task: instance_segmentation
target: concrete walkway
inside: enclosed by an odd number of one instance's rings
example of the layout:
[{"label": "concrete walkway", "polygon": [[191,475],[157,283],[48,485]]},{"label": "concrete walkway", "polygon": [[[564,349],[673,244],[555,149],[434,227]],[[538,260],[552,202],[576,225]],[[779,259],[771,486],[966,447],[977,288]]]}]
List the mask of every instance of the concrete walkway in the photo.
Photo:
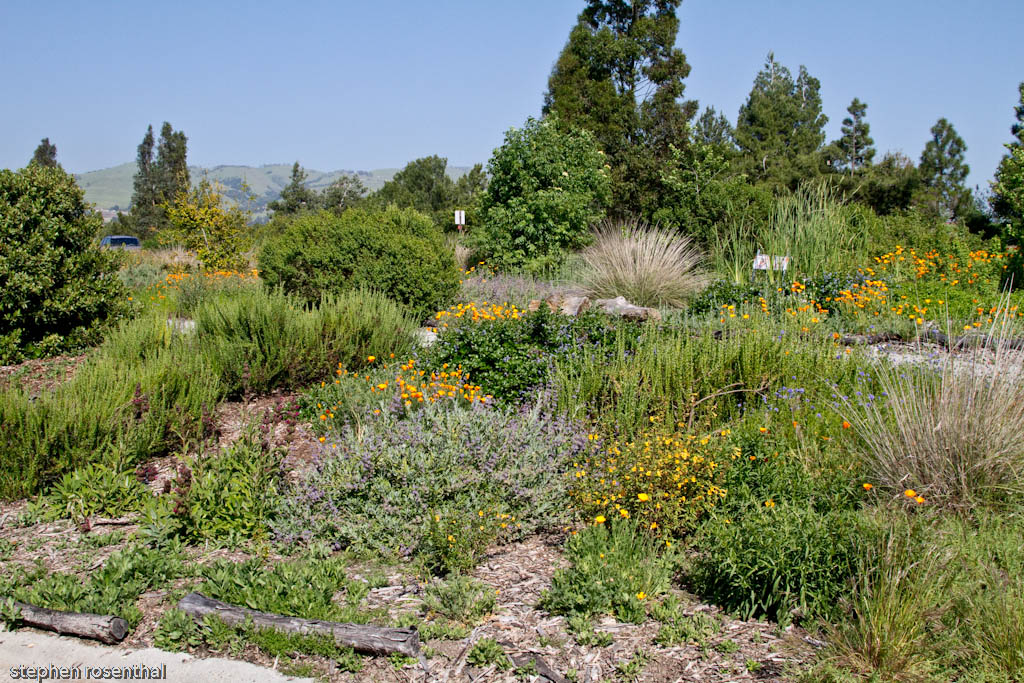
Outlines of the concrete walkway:
[{"label": "concrete walkway", "polygon": [[314,679],[288,677],[278,672],[246,662],[219,658],[199,659],[187,654],[170,652],[155,649],[129,650],[107,646],[79,639],[26,630],[7,632],[0,630],[0,683],[11,681],[98,680],[161,680],[173,683],[271,683],[289,681],[312,683]]}]

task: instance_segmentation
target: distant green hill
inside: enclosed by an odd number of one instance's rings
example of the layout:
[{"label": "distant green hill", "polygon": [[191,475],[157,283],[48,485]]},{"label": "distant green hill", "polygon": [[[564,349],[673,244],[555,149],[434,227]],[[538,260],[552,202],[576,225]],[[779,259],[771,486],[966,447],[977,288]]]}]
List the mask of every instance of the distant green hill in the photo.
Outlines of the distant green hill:
[{"label": "distant green hill", "polygon": [[[220,181],[227,189],[227,196],[236,200],[241,197],[241,187],[243,180],[257,198],[255,212],[261,214],[268,202],[278,198],[281,190],[289,183],[293,164],[272,164],[259,167],[232,165],[221,165],[206,169],[194,166],[189,168],[193,183],[198,183],[205,172],[211,180]],[[76,179],[85,192],[86,201],[94,204],[100,209],[114,209],[127,210],[130,204],[133,187],[133,179],[137,169],[135,163],[126,163],[110,168],[75,175]],[[342,175],[357,175],[371,192],[380,188],[400,170],[395,167],[368,171],[341,170],[328,172],[306,169],[308,187],[319,190],[328,186]],[[454,180],[469,172],[469,167],[448,167],[448,173]]]}]

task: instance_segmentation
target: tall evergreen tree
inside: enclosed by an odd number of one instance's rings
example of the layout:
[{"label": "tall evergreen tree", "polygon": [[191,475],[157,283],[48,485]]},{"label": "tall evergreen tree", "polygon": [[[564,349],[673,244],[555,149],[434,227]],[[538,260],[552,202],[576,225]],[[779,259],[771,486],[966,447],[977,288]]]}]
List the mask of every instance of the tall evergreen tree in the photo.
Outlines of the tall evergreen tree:
[{"label": "tall evergreen tree", "polygon": [[926,143],[919,162],[918,168],[924,188],[922,203],[925,209],[934,215],[948,219],[962,216],[972,205],[971,192],[963,185],[969,172],[969,167],[965,162],[966,145],[953,126],[947,119],[941,118],[931,129],[932,138]]},{"label": "tall evergreen tree", "polygon": [[183,132],[175,132],[169,122],[164,122],[158,143],[154,138],[152,125],[148,126],[146,134],[137,149],[137,171],[134,177],[131,216],[136,232],[144,237],[149,236],[169,225],[163,205],[173,201],[191,188],[186,158],[187,150],[187,140]]},{"label": "tall evergreen tree", "polygon": [[744,158],[743,169],[754,181],[766,183],[774,189],[794,189],[803,180],[815,177],[820,173],[821,148],[825,138],[824,127],[828,119],[822,112],[819,81],[808,73],[802,65],[795,81],[787,68],[776,61],[773,53],[769,53],[765,66],[755,79],[753,87],[746,102],[741,106],[735,131],[736,142]]},{"label": "tall evergreen tree", "polygon": [[1011,132],[1016,139],[1013,145],[1024,145],[1024,82],[1021,82],[1018,87],[1019,95],[1019,102],[1015,107],[1015,122],[1011,127]]},{"label": "tall evergreen tree", "polygon": [[318,202],[317,193],[306,186],[306,182],[308,175],[297,160],[293,166],[289,184],[281,190],[279,199],[269,202],[267,208],[277,214],[284,214],[293,215],[305,210],[313,210],[317,208]]},{"label": "tall evergreen tree", "polygon": [[836,159],[838,170],[847,170],[852,174],[866,166],[871,164],[875,154],[874,142],[870,135],[870,126],[864,119],[868,106],[855,97],[847,109],[849,116],[843,119],[841,130],[842,135],[835,145],[838,155]]},{"label": "tall evergreen tree", "polygon": [[58,167],[57,156],[57,149],[55,145],[51,144],[48,138],[43,138],[35,150],[32,159],[30,163],[34,163],[44,167]]},{"label": "tall evergreen tree", "polygon": [[671,157],[670,145],[685,146],[690,122],[696,112],[696,102],[682,101],[684,81],[691,69],[682,51],[674,47],[679,27],[676,11],[682,0],[588,0],[549,78],[543,113],[555,113],[564,126],[593,131],[601,149],[606,153],[612,172],[613,211],[618,214],[649,213],[657,206],[660,165]]},{"label": "tall evergreen tree", "polygon": [[725,115],[716,111],[714,107],[705,108],[695,125],[694,131],[696,140],[704,144],[718,146],[724,149],[735,149],[734,134],[733,127]]},{"label": "tall evergreen tree", "polygon": [[430,215],[439,227],[448,228],[453,225],[453,215],[449,215],[449,211],[454,205],[455,184],[447,174],[447,159],[435,155],[411,161],[380,189],[370,197],[370,201],[381,206],[394,204],[400,208],[412,208]]},{"label": "tall evergreen tree", "polygon": [[162,212],[155,182],[153,165],[155,144],[152,125],[149,125],[142,141],[137,148],[137,171],[133,180],[133,193],[131,201],[131,218],[136,230],[144,234],[149,234],[160,226]]},{"label": "tall evergreen tree", "polygon": [[153,168],[155,185],[161,202],[173,202],[180,194],[188,192],[191,188],[187,159],[187,139],[183,132],[174,130],[170,123],[164,121],[157,147],[157,156]]},{"label": "tall evergreen tree", "polygon": [[[1018,85],[1019,97],[1019,102],[1014,108],[1015,120],[1011,127],[1011,133],[1014,137],[1013,141],[1007,145],[1008,153],[1002,158],[996,171],[990,203],[993,214],[1007,225],[1019,226],[1024,224],[1024,216],[1021,212],[1020,205],[1010,199],[1009,194],[999,188],[1004,188],[1014,185],[1010,178],[1019,174],[1019,155],[1014,151],[1024,146],[1024,81]],[[1024,227],[1019,233],[1024,236]]]}]

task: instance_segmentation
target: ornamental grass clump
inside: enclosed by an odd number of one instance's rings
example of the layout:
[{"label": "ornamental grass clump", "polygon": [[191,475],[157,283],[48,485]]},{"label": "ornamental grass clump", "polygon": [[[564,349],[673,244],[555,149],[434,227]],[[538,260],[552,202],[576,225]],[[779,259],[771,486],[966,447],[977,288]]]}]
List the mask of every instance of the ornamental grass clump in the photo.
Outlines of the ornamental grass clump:
[{"label": "ornamental grass clump", "polygon": [[643,306],[685,307],[687,301],[708,285],[710,279],[700,268],[704,256],[689,237],[675,234],[634,219],[623,223],[605,223],[595,236],[594,244],[582,252],[586,267],[583,277],[583,286],[593,298],[611,298],[623,296],[632,303]]},{"label": "ornamental grass clump", "polygon": [[868,480],[895,496],[912,490],[930,504],[967,508],[978,503],[1000,504],[1018,498],[1024,491],[1024,389],[1021,383],[1021,353],[1011,349],[1005,337],[1005,316],[1000,331],[986,337],[986,341],[963,357],[948,353],[926,365],[882,366],[877,373],[885,401],[853,402],[846,398],[839,408],[861,438],[860,453]]}]

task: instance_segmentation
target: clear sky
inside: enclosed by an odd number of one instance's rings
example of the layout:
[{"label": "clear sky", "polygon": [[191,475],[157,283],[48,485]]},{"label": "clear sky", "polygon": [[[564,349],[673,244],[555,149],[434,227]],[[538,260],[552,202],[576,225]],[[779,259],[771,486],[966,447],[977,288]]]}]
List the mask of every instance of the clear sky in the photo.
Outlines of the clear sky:
[{"label": "clear sky", "polygon": [[[40,138],[49,137],[64,168],[79,173],[132,161],[147,125],[169,121],[188,136],[189,162],[197,165],[291,163],[322,170],[398,167],[417,157],[438,153],[460,167],[486,161],[508,128],[539,114],[547,77],[584,2],[580,0],[448,0],[219,2],[180,0],[174,3],[103,0],[3,0],[0,4],[0,132],[0,168],[25,166]],[[836,137],[850,99],[858,97],[869,105],[867,119],[880,154],[895,149],[917,160],[937,118],[947,117],[966,141],[971,184],[987,185],[1009,139],[1018,82],[1024,81],[1024,3],[1019,0],[859,0],[683,0],[678,41],[692,67],[685,95],[724,112],[733,121],[769,51],[795,74],[801,63],[820,81],[829,140]]]}]

